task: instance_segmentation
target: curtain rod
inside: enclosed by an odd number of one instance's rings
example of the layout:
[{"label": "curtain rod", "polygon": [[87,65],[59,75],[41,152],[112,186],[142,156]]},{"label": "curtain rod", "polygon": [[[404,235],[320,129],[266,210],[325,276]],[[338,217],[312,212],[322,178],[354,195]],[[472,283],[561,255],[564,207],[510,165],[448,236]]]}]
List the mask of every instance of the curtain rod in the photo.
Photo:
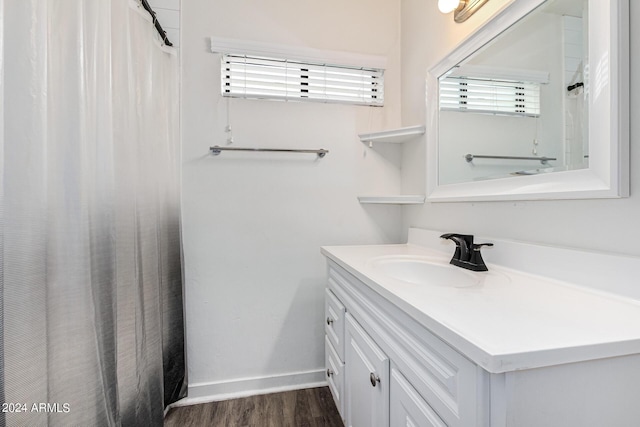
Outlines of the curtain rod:
[{"label": "curtain rod", "polygon": [[147,0],[141,0],[141,3],[145,10],[151,14],[153,21],[154,25],[156,29],[163,41],[165,45],[169,46],[173,46],[173,45],[168,38],[159,21],[157,20],[155,10],[154,12]]}]

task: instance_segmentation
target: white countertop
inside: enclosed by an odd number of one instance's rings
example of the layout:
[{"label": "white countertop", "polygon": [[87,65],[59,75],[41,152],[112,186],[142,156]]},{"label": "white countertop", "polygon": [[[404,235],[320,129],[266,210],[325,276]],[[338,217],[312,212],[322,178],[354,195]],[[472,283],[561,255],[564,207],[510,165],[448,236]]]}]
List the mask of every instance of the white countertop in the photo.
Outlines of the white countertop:
[{"label": "white countertop", "polygon": [[486,273],[469,273],[481,276],[481,283],[475,286],[462,288],[432,285],[418,285],[391,278],[370,265],[373,258],[385,256],[436,257],[448,262],[453,250],[453,244],[449,247],[451,254],[414,244],[347,246],[327,246],[322,248],[322,253],[408,314],[468,358],[489,372],[498,373],[602,358],[640,353],[640,301],[606,293],[565,282],[510,269],[487,262],[490,271]]}]

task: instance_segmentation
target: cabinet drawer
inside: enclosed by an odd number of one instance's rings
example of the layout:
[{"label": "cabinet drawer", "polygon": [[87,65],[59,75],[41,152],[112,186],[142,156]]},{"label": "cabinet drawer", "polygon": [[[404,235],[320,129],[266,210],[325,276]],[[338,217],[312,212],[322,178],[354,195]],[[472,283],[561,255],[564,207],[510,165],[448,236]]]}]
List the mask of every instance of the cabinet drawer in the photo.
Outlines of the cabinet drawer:
[{"label": "cabinet drawer", "polygon": [[390,425],[394,427],[411,427],[415,426],[428,427],[446,427],[446,425],[442,420],[423,398],[421,397],[413,387],[398,370],[393,367],[391,368],[390,401]]},{"label": "cabinet drawer", "polygon": [[345,361],[344,350],[345,322],[345,307],[334,294],[331,290],[325,288],[325,329],[326,335],[333,346],[341,362]]},{"label": "cabinet drawer", "polygon": [[343,396],[344,384],[344,363],[339,358],[327,336],[325,336],[325,359],[327,380],[333,397],[338,410],[344,420],[344,400]]}]

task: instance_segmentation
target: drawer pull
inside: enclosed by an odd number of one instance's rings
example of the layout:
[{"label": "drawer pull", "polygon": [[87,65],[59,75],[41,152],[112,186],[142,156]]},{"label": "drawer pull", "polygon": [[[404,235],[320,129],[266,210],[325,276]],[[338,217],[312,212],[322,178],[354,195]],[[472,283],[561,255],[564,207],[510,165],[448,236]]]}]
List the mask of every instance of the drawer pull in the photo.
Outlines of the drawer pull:
[{"label": "drawer pull", "polygon": [[376,373],[371,372],[370,375],[370,381],[373,387],[375,387],[377,383],[380,383],[380,377],[375,374]]},{"label": "drawer pull", "polygon": [[331,326],[333,324],[334,320],[329,317],[327,317],[326,322],[327,325]]},{"label": "drawer pull", "polygon": [[330,369],[326,369],[328,370],[326,371],[327,377],[330,377],[334,375],[334,371]]}]

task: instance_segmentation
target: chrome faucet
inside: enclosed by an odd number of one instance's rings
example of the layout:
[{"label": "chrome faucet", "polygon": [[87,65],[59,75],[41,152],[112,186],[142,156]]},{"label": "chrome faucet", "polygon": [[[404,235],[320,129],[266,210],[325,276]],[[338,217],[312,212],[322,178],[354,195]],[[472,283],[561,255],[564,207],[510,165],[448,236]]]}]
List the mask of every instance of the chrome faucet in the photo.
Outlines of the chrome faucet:
[{"label": "chrome faucet", "polygon": [[451,240],[456,243],[456,248],[450,264],[474,271],[488,271],[488,269],[482,258],[480,250],[482,246],[493,246],[493,243],[484,243],[478,244],[474,243],[474,235],[467,235],[451,233],[440,235],[441,238]]}]

